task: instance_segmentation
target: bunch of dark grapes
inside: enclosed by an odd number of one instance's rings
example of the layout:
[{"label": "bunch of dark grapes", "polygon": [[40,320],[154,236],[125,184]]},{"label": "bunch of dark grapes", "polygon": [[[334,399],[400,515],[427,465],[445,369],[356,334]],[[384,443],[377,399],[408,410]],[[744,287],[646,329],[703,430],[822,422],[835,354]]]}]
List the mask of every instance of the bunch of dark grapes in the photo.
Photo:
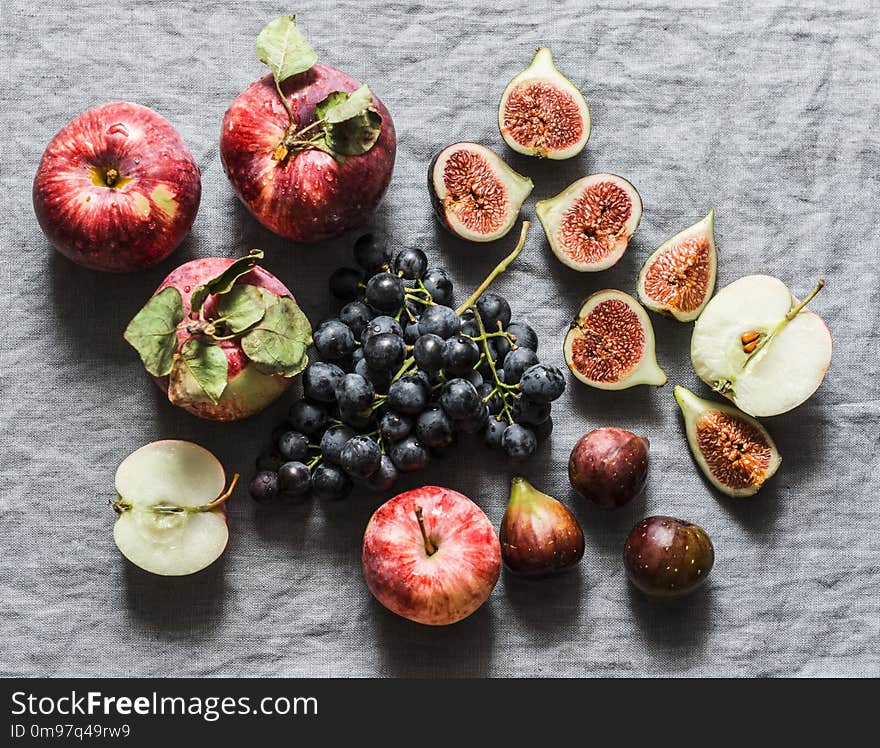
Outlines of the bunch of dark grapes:
[{"label": "bunch of dark grapes", "polygon": [[330,292],[345,303],[337,316],[324,321],[313,331],[314,345],[320,359],[311,363],[302,375],[304,397],[292,404],[287,421],[275,430],[273,448],[259,458],[249,492],[257,502],[296,501],[310,493],[321,498],[340,499],[348,495],[356,482],[381,492],[393,488],[399,473],[424,469],[434,455],[444,455],[461,434],[481,434],[486,444],[517,460],[529,457],[552,430],[551,404],[566,388],[561,369],[538,362],[538,336],[526,322],[512,321],[510,304],[497,293],[486,292],[458,311],[452,307],[453,285],[445,270],[428,266],[428,258],[419,248],[404,249],[393,257],[388,245],[367,234],[356,241],[353,254],[359,269],[340,268],[330,276]]}]

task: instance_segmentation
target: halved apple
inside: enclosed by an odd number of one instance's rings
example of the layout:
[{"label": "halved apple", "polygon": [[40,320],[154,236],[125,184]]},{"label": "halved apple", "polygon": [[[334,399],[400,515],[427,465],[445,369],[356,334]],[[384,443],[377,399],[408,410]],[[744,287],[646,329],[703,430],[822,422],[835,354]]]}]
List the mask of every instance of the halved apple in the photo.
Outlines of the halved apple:
[{"label": "halved apple", "polygon": [[235,475],[228,489],[224,490],[226,481],[223,467],[210,451],[192,442],[177,440],[162,440],[145,445],[128,456],[118,467],[115,478],[117,498],[110,504],[118,514],[113,533],[117,547],[128,560],[146,571],[163,576],[181,576],[191,574],[206,568],[222,554],[228,541],[228,532],[224,502],[231,494],[239,477]]},{"label": "halved apple", "polygon": [[740,279],[723,288],[707,305],[695,324],[691,345],[691,358],[696,373],[703,381],[732,401],[743,411],[753,416],[772,416],[786,412],[801,404],[813,394],[822,382],[830,362],[832,351],[832,337],[823,319],[805,307],[825,284],[822,280],[803,302],[798,302],[782,281],[768,275],[752,275]]}]

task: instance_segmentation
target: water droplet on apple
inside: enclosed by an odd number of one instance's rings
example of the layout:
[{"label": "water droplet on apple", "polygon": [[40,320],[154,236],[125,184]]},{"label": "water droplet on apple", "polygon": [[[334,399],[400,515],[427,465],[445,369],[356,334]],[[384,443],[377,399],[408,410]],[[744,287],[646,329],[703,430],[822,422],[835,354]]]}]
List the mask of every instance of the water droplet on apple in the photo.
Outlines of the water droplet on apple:
[{"label": "water droplet on apple", "polygon": [[134,162],[136,165],[140,163],[140,159],[135,157]]},{"label": "water droplet on apple", "polygon": [[107,133],[111,135],[121,135],[124,137],[128,137],[128,132],[124,124],[120,123],[115,123],[108,128]]}]

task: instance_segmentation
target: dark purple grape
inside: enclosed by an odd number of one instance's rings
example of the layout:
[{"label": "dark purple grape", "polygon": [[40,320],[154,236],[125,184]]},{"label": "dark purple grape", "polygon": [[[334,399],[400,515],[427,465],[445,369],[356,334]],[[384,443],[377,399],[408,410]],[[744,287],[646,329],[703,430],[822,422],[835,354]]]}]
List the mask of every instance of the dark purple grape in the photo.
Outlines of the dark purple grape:
[{"label": "dark purple grape", "polygon": [[443,386],[440,397],[440,403],[445,411],[452,419],[456,420],[478,415],[483,405],[476,389],[469,381],[459,378],[450,380]]},{"label": "dark purple grape", "polygon": [[278,471],[279,496],[282,501],[288,502],[304,495],[310,489],[311,474],[307,466],[299,461],[288,461],[281,466]]},{"label": "dark purple grape", "polygon": [[499,321],[503,329],[511,322],[511,309],[509,303],[502,297],[498,294],[490,291],[483,294],[476,302],[476,306],[485,327],[488,332],[497,331]]},{"label": "dark purple grape", "polygon": [[319,498],[337,500],[345,498],[350,492],[352,488],[352,482],[341,467],[327,463],[321,462],[312,473],[311,486],[312,493]]},{"label": "dark purple grape", "polygon": [[380,468],[382,454],[378,443],[364,435],[356,435],[347,441],[341,452],[340,463],[343,468],[350,476],[361,479],[366,479]]},{"label": "dark purple grape", "polygon": [[428,264],[428,260],[425,254],[421,249],[415,248],[408,248],[400,251],[395,257],[393,264],[393,269],[404,278],[408,280],[415,280],[423,277],[426,272]]},{"label": "dark purple grape", "polygon": [[335,389],[346,374],[338,365],[319,361],[310,364],[305,370],[302,377],[303,391],[307,398],[321,402],[329,403],[335,401]]},{"label": "dark purple grape", "polygon": [[434,405],[420,415],[415,424],[415,432],[420,442],[429,447],[436,448],[447,446],[453,442],[455,428],[451,420],[440,406]]},{"label": "dark purple grape", "polygon": [[357,339],[360,339],[366,327],[374,316],[372,310],[364,303],[360,301],[352,301],[341,308],[339,315],[339,319],[350,328]]},{"label": "dark purple grape", "polygon": [[254,475],[249,485],[249,492],[253,500],[259,503],[270,503],[274,501],[278,498],[279,490],[279,484],[277,472],[266,470],[261,470]]},{"label": "dark purple grape", "polygon": [[332,273],[329,279],[329,288],[332,295],[342,300],[349,301],[357,299],[361,292],[360,284],[363,282],[363,274],[358,270],[350,268],[339,268]]},{"label": "dark purple grape", "polygon": [[509,353],[504,360],[505,381],[510,384],[515,384],[520,382],[522,376],[527,369],[538,363],[537,355],[531,349],[525,348],[517,348]]},{"label": "dark purple grape", "polygon": [[354,429],[345,424],[333,424],[324,433],[320,442],[320,449],[323,459],[329,463],[334,464],[340,463],[342,449],[347,441],[357,434]]},{"label": "dark purple grape", "polygon": [[406,376],[392,383],[389,388],[387,398],[387,404],[393,410],[403,414],[416,415],[422,412],[428,404],[430,397],[430,391],[421,379],[415,376]]},{"label": "dark purple grape", "polygon": [[501,449],[503,433],[509,425],[506,421],[497,419],[495,416],[490,416],[483,432],[484,441],[487,446],[494,449]]},{"label": "dark purple grape", "polygon": [[353,250],[355,260],[357,264],[369,273],[375,273],[383,269],[391,260],[392,253],[389,243],[371,233],[363,235],[356,240]]},{"label": "dark purple grape", "polygon": [[327,361],[335,361],[340,360],[349,355],[355,349],[355,339],[353,331],[340,320],[335,318],[326,320],[320,324],[313,334],[313,342],[321,358]]},{"label": "dark purple grape", "polygon": [[428,464],[430,460],[430,456],[425,446],[419,442],[417,438],[413,436],[409,436],[397,443],[391,448],[390,457],[396,468],[402,472],[409,472],[424,469]]},{"label": "dark purple grape", "polygon": [[408,416],[402,415],[393,411],[388,411],[382,415],[379,424],[380,433],[385,440],[392,443],[402,440],[411,433],[413,425],[412,421]]},{"label": "dark purple grape", "polygon": [[443,368],[447,375],[462,376],[471,372],[480,358],[480,351],[476,343],[469,338],[461,335],[451,337],[445,341],[443,355]]},{"label": "dark purple grape", "polygon": [[441,268],[428,268],[422,281],[425,287],[430,293],[435,304],[444,305],[448,305],[451,303],[453,294],[453,285],[446,271]]},{"label": "dark purple grape", "polygon": [[559,398],[565,390],[566,383],[562,371],[557,367],[539,363],[528,368],[523,374],[520,383],[523,394],[533,400],[543,402],[550,402]]},{"label": "dark purple grape", "polygon": [[508,456],[514,459],[524,459],[534,453],[537,447],[537,440],[533,431],[527,427],[514,423],[506,428],[502,436],[501,443],[502,448]]},{"label": "dark purple grape", "polygon": [[326,428],[328,421],[328,415],[325,409],[318,404],[309,400],[302,399],[294,402],[289,409],[288,419],[293,429],[309,436],[322,432]]},{"label": "dark purple grape", "polygon": [[452,308],[441,305],[433,305],[428,307],[423,311],[419,320],[419,330],[422,335],[429,334],[437,335],[445,340],[460,331],[461,321]]},{"label": "dark purple grape", "polygon": [[287,461],[302,461],[307,457],[309,449],[309,440],[306,435],[297,431],[290,430],[283,433],[279,438],[277,442],[277,449],[280,455]]},{"label": "dark purple grape", "polygon": [[366,301],[371,307],[384,312],[393,312],[399,309],[403,303],[405,294],[405,287],[401,279],[396,275],[387,272],[383,272],[373,276],[367,280],[365,294]]},{"label": "dark purple grape", "polygon": [[392,489],[398,478],[398,471],[394,464],[389,456],[383,454],[378,470],[367,479],[367,483],[370,488],[376,491],[386,491]]}]

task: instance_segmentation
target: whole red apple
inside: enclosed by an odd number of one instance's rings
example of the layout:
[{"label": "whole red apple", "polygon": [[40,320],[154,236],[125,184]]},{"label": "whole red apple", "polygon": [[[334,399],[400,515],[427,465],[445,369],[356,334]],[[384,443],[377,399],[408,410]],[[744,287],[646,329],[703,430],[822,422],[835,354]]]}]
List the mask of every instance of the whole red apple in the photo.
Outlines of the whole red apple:
[{"label": "whole red apple", "polygon": [[[259,222],[275,233],[297,241],[312,242],[336,237],[368,222],[390,183],[396,152],[396,134],[391,116],[378,97],[373,96],[373,107],[382,119],[381,131],[375,144],[365,153],[338,160],[324,151],[312,148],[294,152],[285,158],[277,159],[277,150],[291,124],[274,84],[273,75],[267,75],[254,83],[233,102],[223,118],[220,153],[226,174],[239,198]],[[360,82],[340,70],[316,62],[310,69],[289,78],[281,84],[281,90],[291,108],[296,129],[302,129],[315,122],[315,106],[334,91],[353,92],[361,86]]]},{"label": "whole red apple", "polygon": [[[245,354],[239,340],[226,340],[218,343],[226,356],[228,383],[218,402],[214,403],[208,398],[191,393],[181,396],[173,392],[170,398],[173,403],[202,418],[219,421],[239,420],[261,411],[279,397],[293,381],[279,374],[271,375],[261,373]],[[213,257],[193,260],[182,265],[170,273],[156,290],[156,294],[172,285],[180,293],[186,317],[190,316],[192,292],[201,284],[219,275],[233,263],[234,259]],[[262,287],[274,294],[292,296],[291,292],[271,273],[257,266],[236,282]],[[169,376],[154,378],[164,392],[169,393]],[[178,328],[177,335],[181,345],[188,336],[185,328]],[[205,305],[207,310],[211,309],[214,299],[209,297]]]},{"label": "whole red apple", "polygon": [[399,495],[379,507],[370,520],[365,531],[362,556],[363,571],[368,588],[380,603],[399,615],[422,624],[443,625],[454,623],[469,616],[485,602],[498,580],[501,562],[501,549],[495,530],[484,512],[466,496],[448,488],[426,486]]},{"label": "whole red apple", "polygon": [[118,101],[90,109],[69,122],[50,142],[42,157],[33,183],[33,203],[38,222],[51,244],[74,262],[95,270],[122,272],[143,269],[167,257],[189,232],[201,200],[200,170],[176,129],[159,114],[141,105]]}]

